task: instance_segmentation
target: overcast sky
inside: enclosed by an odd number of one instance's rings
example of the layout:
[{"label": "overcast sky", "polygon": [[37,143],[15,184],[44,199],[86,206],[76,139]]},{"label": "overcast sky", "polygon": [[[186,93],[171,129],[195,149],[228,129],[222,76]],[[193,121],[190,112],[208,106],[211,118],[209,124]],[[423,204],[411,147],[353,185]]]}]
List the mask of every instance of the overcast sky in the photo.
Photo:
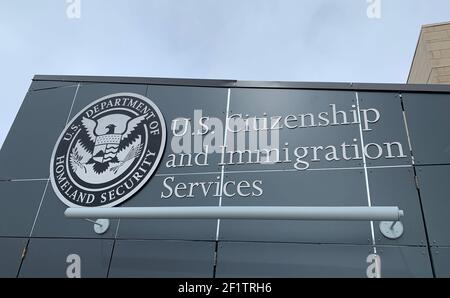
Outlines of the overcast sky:
[{"label": "overcast sky", "polygon": [[381,19],[367,18],[367,0],[294,0],[290,1],[240,0],[215,1],[211,0],[154,0],[81,0],[81,15],[79,19],[67,18],[67,0],[16,0],[12,1],[0,0],[0,102],[0,145],[2,144],[18,110],[34,74],[61,74],[207,78],[258,80],[368,82],[405,83],[422,24],[450,21],[450,0],[381,0]]}]

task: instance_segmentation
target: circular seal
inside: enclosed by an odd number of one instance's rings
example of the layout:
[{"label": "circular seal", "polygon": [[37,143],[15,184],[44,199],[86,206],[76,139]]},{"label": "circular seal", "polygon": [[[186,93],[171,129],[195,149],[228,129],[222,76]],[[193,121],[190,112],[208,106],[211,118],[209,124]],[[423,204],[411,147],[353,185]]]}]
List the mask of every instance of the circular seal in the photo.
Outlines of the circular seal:
[{"label": "circular seal", "polygon": [[61,201],[70,207],[110,207],[118,205],[133,196],[151,177],[158,166],[164,151],[166,140],[166,128],[164,119],[158,107],[149,99],[141,95],[132,93],[117,93],[100,98],[79,112],[67,125],[61,134],[54,148],[50,165],[50,176],[53,189]]}]

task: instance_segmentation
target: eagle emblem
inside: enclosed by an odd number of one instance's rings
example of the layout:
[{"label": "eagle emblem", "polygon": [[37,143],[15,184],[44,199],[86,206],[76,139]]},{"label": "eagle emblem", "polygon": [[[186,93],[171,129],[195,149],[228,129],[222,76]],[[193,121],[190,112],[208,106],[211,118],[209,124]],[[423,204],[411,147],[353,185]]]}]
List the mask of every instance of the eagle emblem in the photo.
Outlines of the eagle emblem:
[{"label": "eagle emblem", "polygon": [[[113,123],[114,117],[109,117],[103,121],[99,120],[98,121],[84,117],[81,121],[84,131],[85,136],[79,139],[73,149],[70,158],[71,165],[74,171],[81,169],[87,172],[88,170],[87,166],[92,165],[92,170],[99,175],[109,170],[116,173],[121,166],[140,155],[142,147],[140,134],[136,132],[136,128],[148,117],[148,114],[136,117],[127,119],[122,116],[118,120],[119,123]],[[106,123],[105,127],[100,127],[100,122]],[[123,127],[122,131],[119,131],[119,126]],[[122,155],[122,158],[117,157]]]},{"label": "eagle emblem", "polygon": [[127,200],[140,190],[155,173],[163,156],[166,140],[166,128],[164,118],[161,112],[154,102],[142,95],[134,93],[114,93],[93,101],[77,113],[66,125],[55,145],[50,163],[50,179],[53,189],[60,200],[69,207],[110,207],[115,206]]}]

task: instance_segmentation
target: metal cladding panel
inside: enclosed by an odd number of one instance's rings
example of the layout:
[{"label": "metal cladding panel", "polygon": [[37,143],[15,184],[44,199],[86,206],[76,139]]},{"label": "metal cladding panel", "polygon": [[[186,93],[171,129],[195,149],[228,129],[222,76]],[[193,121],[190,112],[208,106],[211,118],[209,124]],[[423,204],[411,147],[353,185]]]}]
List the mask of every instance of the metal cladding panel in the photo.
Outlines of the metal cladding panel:
[{"label": "metal cladding panel", "polygon": [[450,200],[449,196],[450,188],[449,182],[450,176],[450,165],[444,165],[440,166],[422,166],[417,169],[418,180],[421,193],[424,214],[428,233],[431,246],[450,246],[450,236],[447,229],[450,224],[449,212],[450,208]]},{"label": "metal cladding panel", "polygon": [[[217,220],[193,220],[137,219],[121,219],[117,236],[120,239],[157,239],[190,240],[214,240],[217,227]],[[143,190],[138,193],[135,198],[124,203],[122,207],[169,207],[192,206],[218,206],[219,202],[219,198],[202,198],[201,189],[192,190],[192,197],[186,200],[180,199],[176,200],[164,199],[160,199],[161,193],[168,194],[168,190],[162,187],[164,181],[173,176],[163,176],[154,177]],[[181,176],[176,178],[179,183],[188,183],[194,179],[200,181],[217,181],[218,175],[204,174],[195,174],[197,175]]]},{"label": "metal cladding panel", "polygon": [[[257,277],[261,278],[298,277],[345,277],[360,278],[367,277],[367,258],[371,251],[369,246],[336,245],[297,244],[277,243],[226,242],[219,245],[218,252],[217,277],[222,278],[242,278]],[[426,248],[412,247],[402,247],[390,246],[388,247],[379,247],[378,253],[381,258],[381,277],[391,278],[396,277],[433,277],[429,257]]]},{"label": "metal cladding panel", "polygon": [[145,95],[147,89],[147,85],[137,85],[133,84],[129,85],[123,84],[115,84],[103,83],[99,84],[85,83],[79,83],[76,98],[74,102],[73,107],[70,114],[70,118],[74,117],[81,110],[94,101],[105,96],[116,93],[121,93],[128,92],[140,94]]},{"label": "metal cladding panel", "polygon": [[151,277],[166,278],[209,278],[213,277],[214,260],[214,251],[215,245],[213,242],[191,241],[165,241],[125,240],[119,240],[116,243],[111,263],[110,273],[109,277],[132,277],[147,278]]},{"label": "metal cladding panel", "polygon": [[442,164],[450,164],[450,139],[447,132],[450,130],[450,119],[449,115],[450,107],[450,94],[444,94],[406,93],[402,95],[410,134],[411,142],[416,164],[419,165]]},{"label": "metal cladding panel", "polygon": [[29,91],[35,91],[49,89],[54,89],[64,87],[71,87],[76,86],[79,84],[77,82],[73,82],[67,81],[69,82],[59,81],[33,81],[29,89]]},{"label": "metal cladding panel", "polygon": [[[401,98],[399,92],[358,92],[359,106],[362,114],[362,118],[367,120],[362,126],[363,130],[364,144],[367,148],[367,167],[384,166],[412,165],[411,156],[408,140],[408,137],[403,114]],[[384,153],[381,158],[375,158],[379,153],[379,149],[377,145],[381,147]],[[385,154],[390,151],[391,154]]]},{"label": "metal cladding panel", "polygon": [[[28,248],[27,255],[22,264],[19,277],[28,278],[64,278],[68,276],[67,271],[71,269],[70,265],[79,262],[79,273],[82,278],[103,278],[107,277],[108,269],[113,247],[113,240],[62,239],[52,239],[38,238],[36,239],[31,239]],[[76,260],[72,257],[76,255]]]},{"label": "metal cladding panel", "polygon": [[0,179],[40,179],[49,177],[49,163],[54,145],[66,123],[71,105],[75,96],[76,86],[71,86],[73,87],[49,89],[28,92],[19,111],[7,137],[1,149],[0,160]]},{"label": "metal cladding panel", "polygon": [[450,276],[450,266],[447,265],[450,264],[450,247],[433,247],[431,251],[431,252],[436,273],[436,277],[441,278],[449,278]]},{"label": "metal cladding panel", "polygon": [[[341,147],[343,143],[360,147],[360,132],[359,125],[355,123],[356,97],[354,92],[342,91],[281,90],[251,89],[232,89],[229,104],[230,129],[227,130],[227,153],[225,159],[227,170],[256,170],[293,169],[296,164],[294,154],[296,149],[299,156],[304,156],[305,163],[297,164],[297,168],[309,168],[314,169],[362,166],[362,158],[344,160],[342,155]],[[229,153],[238,150],[252,150],[251,160],[244,155],[245,160],[253,163],[240,163],[239,156]],[[326,146],[333,146],[337,148],[336,156],[331,160],[327,160],[326,156],[331,150],[326,150]],[[273,146],[281,150],[268,155],[262,150],[271,150]],[[347,147],[350,156],[353,148]],[[258,159],[258,150],[263,151]],[[313,147],[322,147],[314,151]],[[352,157],[357,157],[354,151]],[[256,142],[258,146],[252,146]],[[259,139],[263,140],[258,144]]]},{"label": "metal cladding panel", "polygon": [[[30,241],[18,276],[66,276],[68,254],[79,254],[82,261],[91,263],[81,272],[84,277],[107,277],[124,277],[230,277],[367,276],[368,257],[375,253],[381,258],[381,277],[416,277],[447,276],[448,259],[445,253],[450,241],[446,232],[449,158],[448,117],[450,88],[443,86],[327,83],[261,82],[148,78],[37,76],[33,82],[0,153],[0,199],[4,205],[0,214],[0,238],[10,259],[4,259],[5,269],[0,274],[13,277],[18,274],[17,254]],[[63,215],[68,203],[87,208],[93,201],[89,193],[91,185],[101,190],[94,197],[98,206],[151,207],[246,206],[397,206],[406,213],[402,220],[404,232],[399,239],[387,239],[380,231],[378,221],[342,222],[263,220],[156,220],[112,219],[108,230],[102,235],[95,233],[93,219],[68,219]],[[53,149],[66,139],[68,144],[63,155],[54,156],[50,167]],[[125,191],[131,195],[114,202]],[[160,148],[158,155],[148,148]]]},{"label": "metal cladding panel", "polygon": [[[247,173],[227,173],[224,181],[261,181],[264,192],[260,197],[243,196],[255,191],[250,187],[242,188],[241,195],[229,187],[224,191],[231,196],[224,196],[222,206],[367,206],[363,171],[357,169],[353,170],[316,171],[294,172],[273,172]],[[345,222],[272,220],[220,220],[220,240],[235,241],[260,241],[283,242],[323,243],[345,243],[370,244],[371,242],[369,222]]]},{"label": "metal cladding panel", "polygon": [[371,194],[371,201],[373,206],[385,206],[390,205],[401,206],[405,214],[401,221],[405,228],[402,236],[398,239],[389,239],[383,236],[379,228],[379,222],[374,222],[375,225],[374,230],[376,243],[388,245],[400,245],[423,246],[427,246],[427,238],[423,219],[423,215],[418,191],[416,188],[414,177],[414,169],[410,167],[403,168],[377,168],[368,170],[368,178]]},{"label": "metal cladding panel", "polygon": [[[189,150],[196,151],[196,153],[205,152],[205,148],[202,145],[202,136],[197,133],[204,129],[200,124],[201,117],[208,117],[218,119],[221,123],[225,123],[228,89],[218,88],[208,88],[173,86],[155,86],[149,85],[147,92],[147,97],[151,99],[160,109],[164,116],[168,130],[167,145],[158,173],[163,174],[197,173],[214,172],[220,173],[220,150],[216,150],[205,156],[202,155],[198,157],[199,164],[193,162],[189,164],[185,161],[184,166],[173,167],[173,165],[180,165],[181,160],[177,159],[175,163],[171,163],[173,154],[189,153]],[[221,141],[223,137],[223,131],[217,129],[211,137]],[[174,135],[183,133],[186,132],[181,140],[174,142]],[[186,123],[184,119],[190,119],[189,125],[185,125]]]},{"label": "metal cladding panel", "polygon": [[27,243],[27,239],[21,238],[0,238],[0,246],[1,250],[0,259],[0,278],[14,278],[18,276],[21,260],[22,255]]},{"label": "metal cladding panel", "polygon": [[115,235],[118,223],[118,220],[110,220],[110,227],[106,233],[99,235],[94,232],[94,225],[90,222],[84,219],[69,219],[64,216],[64,212],[67,207],[58,199],[50,184],[48,185],[39,210],[32,235],[32,237],[61,238],[108,238],[113,239]]},{"label": "metal cladding panel", "polygon": [[30,236],[38,210],[46,188],[47,180],[41,181],[6,181],[0,182],[0,200],[7,208],[0,208],[0,237],[26,237]]}]

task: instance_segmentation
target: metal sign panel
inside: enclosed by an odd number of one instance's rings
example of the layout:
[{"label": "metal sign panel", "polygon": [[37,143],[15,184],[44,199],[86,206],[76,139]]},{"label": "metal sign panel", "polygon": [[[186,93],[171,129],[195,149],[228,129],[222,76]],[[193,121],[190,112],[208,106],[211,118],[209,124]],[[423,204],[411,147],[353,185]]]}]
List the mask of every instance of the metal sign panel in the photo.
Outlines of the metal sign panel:
[{"label": "metal sign panel", "polygon": [[[123,268],[120,263],[136,253],[149,260],[183,259],[184,255],[175,249],[168,249],[174,239],[194,252],[198,248],[212,256],[202,259],[203,267],[192,273],[196,276],[237,276],[237,271],[246,276],[433,276],[429,251],[447,242],[445,226],[450,225],[441,197],[446,196],[445,179],[449,174],[446,144],[447,111],[450,91],[443,87],[396,85],[259,82],[133,78],[55,77],[36,77],[0,153],[0,189],[8,215],[0,218],[0,237],[31,237],[30,253],[25,256],[20,276],[38,276],[35,267],[41,263],[36,248],[54,245],[62,256],[69,252],[64,247],[70,245],[89,260],[99,257],[104,253],[96,247],[86,245],[95,239],[116,239],[117,255],[108,255],[107,267],[111,265],[111,276],[158,276],[158,269],[147,264],[140,268]],[[404,232],[398,239],[385,238],[376,221],[345,222],[209,219],[146,220],[113,219],[105,233],[96,235],[92,222],[66,218],[63,211],[70,205],[88,208],[95,206],[147,207],[254,206],[342,206],[397,206],[405,212],[402,221]],[[61,139],[73,132],[64,162],[65,168],[77,185],[85,188],[85,193],[76,194],[55,166],[60,154],[51,159],[52,148],[61,146]],[[53,264],[41,276],[60,276],[68,265],[55,257],[46,261]],[[142,181],[128,196],[117,190],[121,183],[121,176]],[[166,138],[151,134],[151,111],[158,115],[158,127],[166,127]],[[97,268],[86,267],[86,276],[104,275],[103,264]],[[86,182],[99,186],[93,200],[85,186]],[[434,268],[445,268],[447,258],[434,258]],[[170,268],[159,276],[181,276],[177,268]],[[19,219],[21,224],[10,228],[8,216]],[[124,97],[129,98],[127,107],[114,106],[117,98],[119,106]],[[381,260],[381,272],[367,272],[380,265],[372,260]],[[142,248],[155,250],[146,258]],[[128,166],[116,168],[128,156]],[[217,269],[213,270],[213,254],[217,256]],[[135,143],[123,143],[131,134]],[[285,266],[289,260],[298,260],[294,266]],[[150,168],[144,173],[138,172],[145,164]],[[146,161],[144,152],[156,157]],[[151,102],[147,113],[139,113]],[[185,255],[186,265],[194,260]],[[244,259],[249,263],[236,266]]]}]

